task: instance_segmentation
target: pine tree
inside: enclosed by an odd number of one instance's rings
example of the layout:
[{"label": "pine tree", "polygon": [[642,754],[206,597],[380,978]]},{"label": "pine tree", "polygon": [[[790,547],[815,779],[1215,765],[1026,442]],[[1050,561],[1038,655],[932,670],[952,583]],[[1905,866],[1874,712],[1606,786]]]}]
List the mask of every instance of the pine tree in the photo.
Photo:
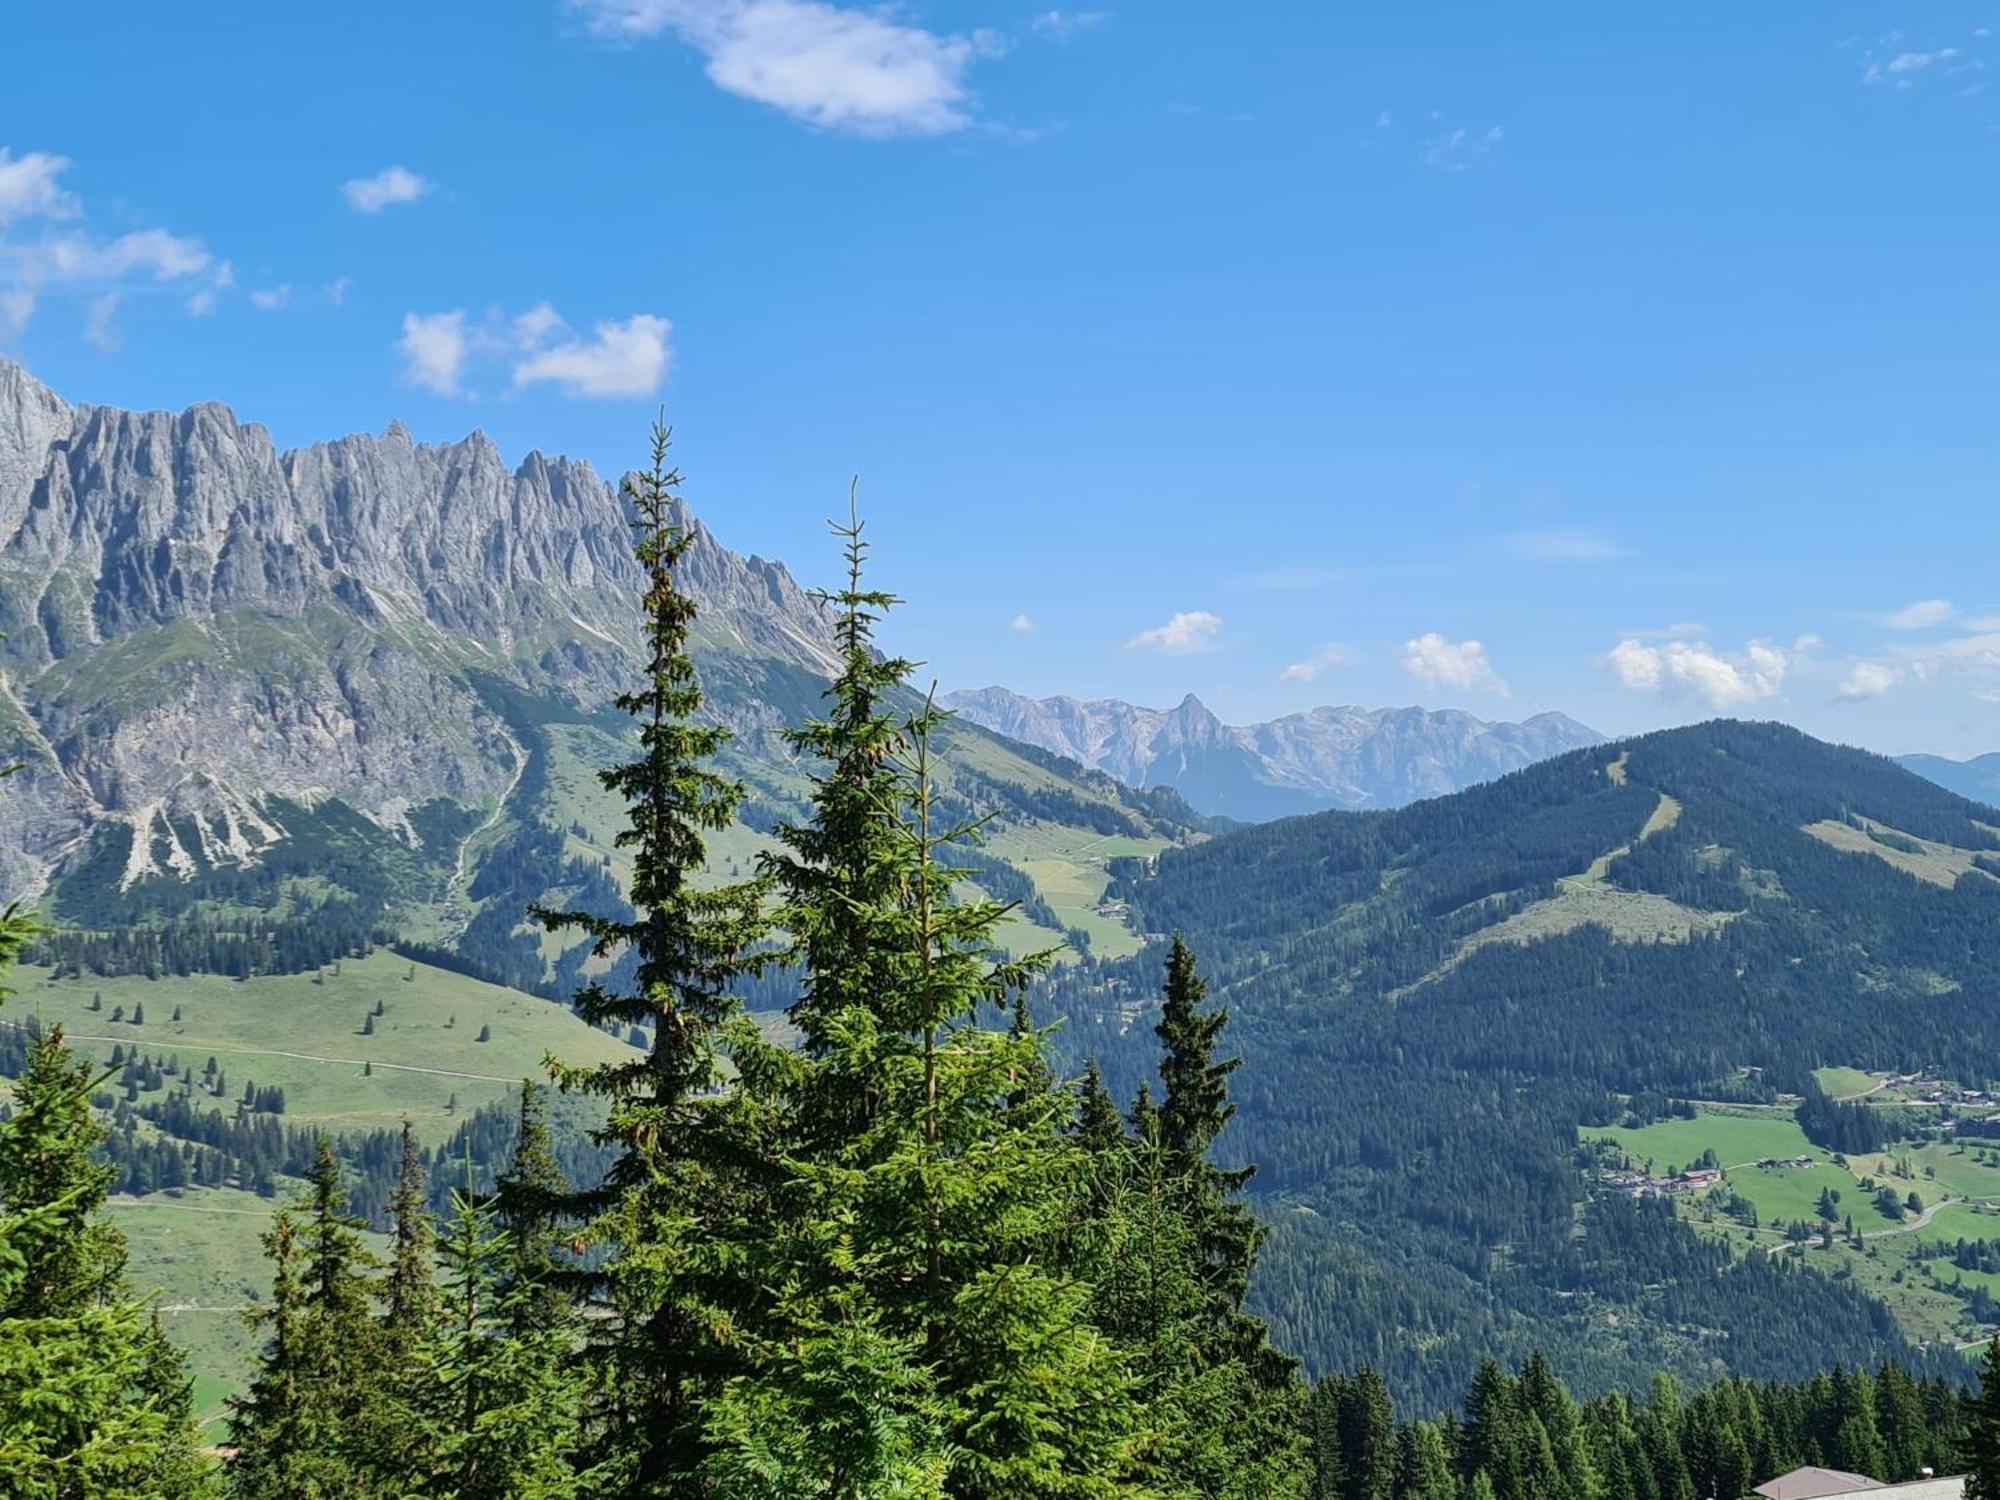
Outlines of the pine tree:
[{"label": "pine tree", "polygon": [[88,1060],[73,1058],[64,1044],[62,1028],[56,1027],[31,1042],[24,1072],[14,1085],[12,1122],[0,1136],[0,1199],[11,1213],[37,1215],[37,1231],[17,1248],[25,1263],[13,1294],[0,1304],[0,1316],[23,1319],[66,1318],[120,1297],[126,1247],[120,1231],[94,1220],[117,1173],[96,1159],[107,1132],[92,1114],[88,1096],[99,1078]]},{"label": "pine tree", "polygon": [[1105,1085],[1096,1060],[1091,1058],[1080,1086],[1076,1131],[1079,1141],[1094,1154],[1115,1151],[1128,1143],[1123,1121]]},{"label": "pine tree", "polygon": [[392,1351],[403,1348],[424,1334],[437,1312],[437,1297],[433,1282],[434,1242],[426,1201],[427,1172],[421,1149],[415,1140],[412,1123],[407,1119],[402,1123],[398,1175],[390,1206],[393,1249],[384,1291],[384,1324]]},{"label": "pine tree", "polygon": [[869,642],[875,618],[894,601],[863,586],[861,523],[835,528],[847,545],[848,587],[837,597],[844,662],[826,718],[806,727],[798,742],[818,763],[811,821],[781,831],[786,850],[766,864],[783,898],[780,920],[804,974],[796,1019],[805,1044],[794,1058],[751,1046],[736,1051],[746,1109],[761,1108],[785,1159],[770,1226],[746,1226],[758,1281],[777,1290],[758,1335],[752,1369],[731,1384],[713,1416],[709,1479],[725,1494],[784,1496],[943,1495],[986,1498],[1150,1493],[1133,1479],[1141,1421],[1120,1350],[1090,1323],[1090,1288],[1068,1271],[1065,1239],[1087,1191],[1087,1154],[1070,1133],[1071,1101],[1048,1083],[1043,1038],[1021,1014],[1004,1031],[981,1020],[1006,1008],[1047,956],[1012,961],[997,953],[993,933],[1010,908],[996,901],[955,899],[950,847],[973,831],[942,818],[935,747],[945,718],[930,702],[898,717],[888,705],[907,664],[876,659]]},{"label": "pine tree", "polygon": [[522,1495],[554,1500],[599,1493],[596,1477],[577,1471],[579,1378],[570,1366],[576,1328],[558,1320],[535,1327],[525,1307],[540,1294],[538,1283],[513,1278],[517,1258],[493,1209],[474,1194],[469,1152],[464,1187],[454,1192],[451,1220],[440,1247],[444,1268],[439,1314],[415,1352],[419,1381],[412,1399],[422,1457],[405,1463],[406,1485],[416,1493],[458,1500],[511,1500]]},{"label": "pine tree", "polygon": [[0,1127],[0,1470],[12,1495],[53,1500],[147,1494],[202,1494],[209,1488],[193,1431],[185,1375],[153,1316],[122,1290],[123,1238],[90,1222],[90,1212],[102,1199],[106,1176],[89,1161],[102,1132],[88,1113],[92,1069],[69,1063],[58,1029],[38,1039],[29,1070],[18,1084],[12,1116]]},{"label": "pine tree", "polygon": [[322,1137],[302,1200],[279,1211],[264,1243],[275,1270],[271,1306],[251,1318],[268,1336],[250,1391],[232,1403],[236,1455],[230,1462],[231,1493],[260,1500],[399,1494],[400,1440],[380,1330],[372,1315],[370,1272],[376,1262],[359,1237],[364,1223],[349,1214],[338,1161]]},{"label": "pine tree", "polygon": [[[1217,1494],[1233,1483],[1242,1492],[1284,1494],[1288,1475],[1304,1473],[1310,1400],[1291,1361],[1271,1348],[1263,1322],[1243,1310],[1263,1231],[1240,1196],[1252,1169],[1218,1167],[1213,1149],[1233,1113],[1227,1082],[1241,1060],[1216,1056],[1229,1015],[1221,1007],[1205,1008],[1206,988],[1191,949],[1176,935],[1167,958],[1160,1022],[1162,1100],[1153,1124],[1141,1118],[1137,1154],[1146,1183],[1141,1210],[1148,1263],[1166,1262],[1153,1281],[1159,1332],[1152,1341],[1152,1368],[1175,1374],[1156,1389],[1170,1430],[1178,1433],[1184,1475]],[[1164,1281],[1192,1278],[1192,1305],[1159,1295]],[[1179,1223],[1161,1223],[1163,1211]]]},{"label": "pine tree", "polygon": [[628,990],[594,980],[575,996],[575,1011],[594,1026],[650,1025],[652,1046],[641,1059],[558,1070],[563,1087],[599,1094],[610,1106],[600,1139],[624,1149],[603,1184],[575,1200],[591,1240],[609,1254],[595,1285],[605,1316],[592,1322],[602,1420],[629,1466],[623,1484],[646,1494],[686,1479],[701,1462],[703,1404],[737,1362],[729,1333],[735,1292],[708,1279],[716,1225],[739,1211],[738,1150],[729,1139],[733,1111],[720,1094],[718,1036],[740,1009],[731,986],[757,962],[750,953],[765,932],[762,882],[698,886],[707,836],[730,826],[744,790],[712,769],[728,731],[700,718],[703,698],[688,642],[697,607],[677,576],[696,535],[680,512],[680,474],[667,466],[671,435],[662,421],[654,426],[650,467],[624,488],[634,519],[634,554],[645,576],[646,681],[616,702],[639,721],[639,755],[599,774],[604,786],[628,804],[628,823],[616,843],[631,852],[630,919],[565,909],[537,912],[548,931],[581,933],[601,959],[632,953],[637,964]]},{"label": "pine tree", "polygon": [[560,1253],[558,1229],[562,1207],[572,1191],[554,1155],[538,1089],[526,1079],[522,1082],[516,1143],[509,1167],[497,1179],[494,1205],[505,1248],[506,1272],[502,1290],[511,1298],[512,1331],[516,1336],[556,1326],[568,1320],[572,1308],[563,1283],[568,1268]]},{"label": "pine tree", "polygon": [[1341,1389],[1336,1422],[1346,1481],[1341,1491],[1341,1500],[1389,1500],[1395,1476],[1394,1455],[1395,1432],[1393,1410],[1387,1390],[1377,1370],[1365,1363]]},{"label": "pine tree", "polygon": [[1988,1342],[1981,1366],[1979,1389],[1970,1402],[1962,1444],[1962,1458],[1967,1474],[1966,1500],[2000,1500],[2000,1336]]}]

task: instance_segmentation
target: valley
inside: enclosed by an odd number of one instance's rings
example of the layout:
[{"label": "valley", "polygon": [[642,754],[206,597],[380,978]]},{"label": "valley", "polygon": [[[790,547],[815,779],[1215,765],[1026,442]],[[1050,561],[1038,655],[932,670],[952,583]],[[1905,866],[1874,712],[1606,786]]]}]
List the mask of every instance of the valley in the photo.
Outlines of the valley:
[{"label": "valley", "polygon": [[1843,1088],[1876,1108],[1909,1111],[1879,1150],[1843,1153],[1815,1144],[1798,1125],[1796,1101],[1761,1105],[1700,1104],[1687,1115],[1642,1125],[1582,1126],[1579,1151],[1598,1192],[1666,1199],[1682,1222],[1741,1256],[1777,1256],[1864,1291],[1891,1310],[1902,1333],[1917,1348],[1950,1350],[1972,1359],[2000,1329],[2000,1279],[2000,1134],[2000,1107],[1983,1097],[1965,1108],[1925,1100],[1935,1089],[1906,1090],[1856,1069],[1817,1069],[1821,1089]]}]

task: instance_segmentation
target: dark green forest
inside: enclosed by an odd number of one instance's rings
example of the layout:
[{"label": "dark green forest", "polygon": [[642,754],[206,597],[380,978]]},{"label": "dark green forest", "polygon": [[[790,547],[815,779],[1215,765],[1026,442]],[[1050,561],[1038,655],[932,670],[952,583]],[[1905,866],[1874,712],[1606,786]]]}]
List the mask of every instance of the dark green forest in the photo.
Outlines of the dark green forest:
[{"label": "dark green forest", "polygon": [[[1823,745],[1780,725],[1716,722],[1568,755],[1451,797],[1381,814],[1323,814],[1258,826],[1121,869],[1114,890],[1147,932],[1181,931],[1211,967],[1246,1061],[1223,1157],[1259,1163],[1255,1201],[1272,1228],[1253,1301],[1315,1375],[1373,1363],[1398,1399],[1423,1412],[1450,1408],[1487,1354],[1518,1362],[1539,1348],[1584,1392],[1640,1388],[1660,1369],[1688,1378],[1803,1378],[1833,1360],[1861,1364],[1890,1351],[1922,1368],[1956,1369],[1956,1356],[1907,1349],[1880,1305],[1846,1286],[1718,1260],[1719,1251],[1666,1215],[1635,1225],[1633,1205],[1587,1198],[1576,1155],[1577,1127],[1616,1122],[1636,1097],[1754,1101],[1806,1094],[1801,1124],[1833,1149],[1870,1149],[1890,1121],[1819,1100],[1810,1071],[1824,1064],[1940,1069],[1983,1082],[2000,1053],[2000,950],[1987,939],[2000,912],[2000,883],[1976,874],[1941,887],[1803,832],[1812,823],[1895,830],[1975,855],[2000,845],[1985,811],[1870,754]],[[1065,969],[1045,987],[1064,1062],[1095,1056],[1115,1090],[1135,1089],[1154,1064],[1119,1018],[1150,981],[1145,958]],[[1698,929],[1683,941],[1624,941],[1600,920],[1542,930],[1533,943],[1477,941],[1511,916],[1545,913],[1598,855],[1610,855],[1595,900],[1666,898]],[[1664,795],[1678,817],[1641,839]]]}]

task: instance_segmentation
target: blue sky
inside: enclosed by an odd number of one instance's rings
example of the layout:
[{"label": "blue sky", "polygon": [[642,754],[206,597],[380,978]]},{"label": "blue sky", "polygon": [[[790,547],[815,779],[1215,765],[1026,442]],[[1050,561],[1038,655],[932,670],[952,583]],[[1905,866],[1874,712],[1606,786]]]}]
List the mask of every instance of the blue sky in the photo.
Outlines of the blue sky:
[{"label": "blue sky", "polygon": [[0,117],[0,347],[72,399],[167,407],[220,398],[292,444],[403,419],[427,439],[484,427],[512,459],[534,446],[619,468],[636,458],[655,403],[669,406],[696,505],[725,541],[824,579],[834,556],[819,527],[858,471],[884,583],[912,597],[891,642],[928,658],[945,682],[1170,702],[1189,690],[1238,721],[1331,702],[1452,704],[1497,717],[1559,708],[1614,733],[1723,713],[1775,717],[1877,749],[2000,750],[2000,244],[2000,6],[1789,3],[1615,11],[1588,4],[1046,4],[944,0],[875,9],[809,0],[444,0],[415,6],[39,6],[9,17],[10,82]]}]

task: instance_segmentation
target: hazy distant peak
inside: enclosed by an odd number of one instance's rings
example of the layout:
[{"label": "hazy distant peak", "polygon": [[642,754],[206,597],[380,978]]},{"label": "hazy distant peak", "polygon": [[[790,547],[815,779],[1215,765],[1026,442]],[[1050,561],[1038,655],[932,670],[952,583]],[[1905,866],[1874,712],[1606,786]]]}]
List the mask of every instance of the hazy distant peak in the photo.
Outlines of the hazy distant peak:
[{"label": "hazy distant peak", "polygon": [[1081,700],[1065,695],[1034,699],[997,686],[947,695],[946,704],[975,723],[1107,772],[1134,786],[1171,785],[1199,810],[1244,819],[1260,819],[1333,807],[1388,807],[1456,790],[1569,750],[1602,742],[1602,736],[1561,713],[1542,713],[1520,723],[1489,723],[1463,711],[1323,705],[1247,726],[1226,725],[1191,693],[1169,711],[1109,699]]}]

